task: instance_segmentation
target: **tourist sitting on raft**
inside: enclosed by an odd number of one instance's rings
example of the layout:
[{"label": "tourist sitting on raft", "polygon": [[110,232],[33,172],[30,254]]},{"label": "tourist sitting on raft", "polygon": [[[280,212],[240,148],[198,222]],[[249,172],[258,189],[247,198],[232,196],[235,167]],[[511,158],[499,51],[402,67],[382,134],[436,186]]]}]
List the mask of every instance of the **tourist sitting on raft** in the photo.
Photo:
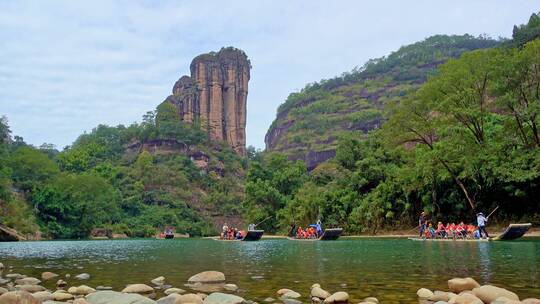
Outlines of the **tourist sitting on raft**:
[{"label": "tourist sitting on raft", "polygon": [[457,238],[464,239],[480,238],[479,229],[475,226],[471,224],[467,225],[463,221],[456,225],[455,223],[447,223],[445,226],[442,222],[438,222],[436,229],[432,223],[428,223],[426,228],[422,232],[422,238],[433,239],[459,239]]},{"label": "tourist sitting on raft", "polygon": [[245,231],[238,230],[237,228],[231,228],[226,225],[228,224],[224,224],[223,229],[222,227],[221,239],[230,240],[242,240],[246,234]]}]

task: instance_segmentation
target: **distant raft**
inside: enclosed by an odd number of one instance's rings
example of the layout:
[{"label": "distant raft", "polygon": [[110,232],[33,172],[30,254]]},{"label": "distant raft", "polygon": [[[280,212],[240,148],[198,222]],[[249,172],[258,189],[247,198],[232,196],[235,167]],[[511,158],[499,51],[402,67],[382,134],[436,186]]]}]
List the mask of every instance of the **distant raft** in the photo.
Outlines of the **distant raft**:
[{"label": "distant raft", "polygon": [[531,223],[519,223],[515,224],[511,224],[507,227],[503,233],[494,238],[479,238],[481,239],[474,238],[470,239],[470,238],[426,238],[412,237],[408,239],[416,241],[429,241],[450,242],[454,241],[463,242],[478,242],[499,241],[503,241],[514,240],[520,238],[527,233],[529,229],[532,225]]},{"label": "distant raft", "polygon": [[307,239],[292,237],[288,237],[289,240],[302,241],[326,241],[337,240],[341,235],[344,229],[340,228],[328,228],[330,229],[325,229],[322,235],[318,238],[307,238]]}]

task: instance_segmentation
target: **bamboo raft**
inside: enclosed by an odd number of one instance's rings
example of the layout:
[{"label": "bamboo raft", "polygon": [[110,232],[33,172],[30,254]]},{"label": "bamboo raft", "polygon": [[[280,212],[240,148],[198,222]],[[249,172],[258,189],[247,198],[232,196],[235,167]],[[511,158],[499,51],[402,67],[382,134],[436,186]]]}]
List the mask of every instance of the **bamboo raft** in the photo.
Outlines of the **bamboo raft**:
[{"label": "bamboo raft", "polygon": [[516,224],[510,224],[501,234],[496,237],[492,238],[458,238],[426,238],[412,237],[408,240],[419,241],[424,241],[447,242],[478,242],[499,241],[503,241],[514,240],[520,238],[527,233],[529,229],[532,225],[531,223],[520,223]]},{"label": "bamboo raft", "polygon": [[218,241],[222,241],[226,242],[231,241],[229,242],[248,241],[259,241],[262,237],[264,233],[264,230],[248,230],[246,234],[242,239],[231,239],[233,240],[227,239],[223,239],[219,237],[212,238],[215,240]]},{"label": "bamboo raft", "polygon": [[341,235],[344,229],[340,228],[328,228],[330,229],[325,229],[322,235],[318,238],[311,238],[307,239],[292,237],[287,237],[287,239],[295,241],[326,241],[337,240]]}]

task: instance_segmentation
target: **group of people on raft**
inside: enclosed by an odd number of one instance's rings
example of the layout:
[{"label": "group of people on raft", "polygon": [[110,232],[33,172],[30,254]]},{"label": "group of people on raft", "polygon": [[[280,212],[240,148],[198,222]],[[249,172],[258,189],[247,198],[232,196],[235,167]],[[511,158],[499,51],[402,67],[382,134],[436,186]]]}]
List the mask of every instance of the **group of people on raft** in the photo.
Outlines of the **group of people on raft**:
[{"label": "group of people on raft", "polygon": [[[227,223],[224,223],[223,227],[222,228],[222,232],[220,236],[221,239],[230,240],[242,240],[246,235],[246,231],[235,228],[229,227]],[[255,230],[256,226],[256,225],[252,224],[248,224],[248,231]]]},{"label": "group of people on raft", "polygon": [[319,220],[316,224],[312,224],[307,227],[304,229],[301,227],[296,227],[295,223],[291,224],[291,226],[289,234],[290,237],[294,237],[298,239],[316,239],[320,237],[323,233],[321,221]]},{"label": "group of people on raft", "polygon": [[481,212],[477,214],[477,226],[470,224],[465,224],[463,221],[458,224],[452,223],[447,223],[445,226],[440,220],[435,228],[433,224],[426,216],[425,212],[422,212],[419,218],[419,229],[420,227],[419,236],[421,238],[460,238],[479,239],[485,237],[489,238],[489,235],[486,229],[488,218]]}]

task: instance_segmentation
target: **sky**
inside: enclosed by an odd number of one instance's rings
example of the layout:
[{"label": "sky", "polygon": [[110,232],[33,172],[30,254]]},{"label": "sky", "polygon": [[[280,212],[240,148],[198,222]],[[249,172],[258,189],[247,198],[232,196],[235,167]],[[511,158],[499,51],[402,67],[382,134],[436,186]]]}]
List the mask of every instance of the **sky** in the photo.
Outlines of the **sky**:
[{"label": "sky", "polygon": [[264,136],[275,116],[277,108],[291,92],[299,91],[308,83],[330,78],[362,65],[369,59],[384,56],[404,45],[413,43],[435,34],[486,34],[493,37],[510,37],[513,25],[526,23],[531,13],[540,11],[539,0],[479,0],[415,1],[411,0],[333,1],[306,0],[290,1],[84,1],[0,1],[0,116],[6,115],[13,132],[32,144],[52,143],[59,149],[71,144],[82,132],[89,132],[99,124],[116,125],[140,121],[145,112],[152,110],[170,94],[174,82],[189,71],[191,60],[199,54],[218,50],[224,46],[234,46],[245,51],[252,63],[247,110],[247,144],[264,149]]}]

